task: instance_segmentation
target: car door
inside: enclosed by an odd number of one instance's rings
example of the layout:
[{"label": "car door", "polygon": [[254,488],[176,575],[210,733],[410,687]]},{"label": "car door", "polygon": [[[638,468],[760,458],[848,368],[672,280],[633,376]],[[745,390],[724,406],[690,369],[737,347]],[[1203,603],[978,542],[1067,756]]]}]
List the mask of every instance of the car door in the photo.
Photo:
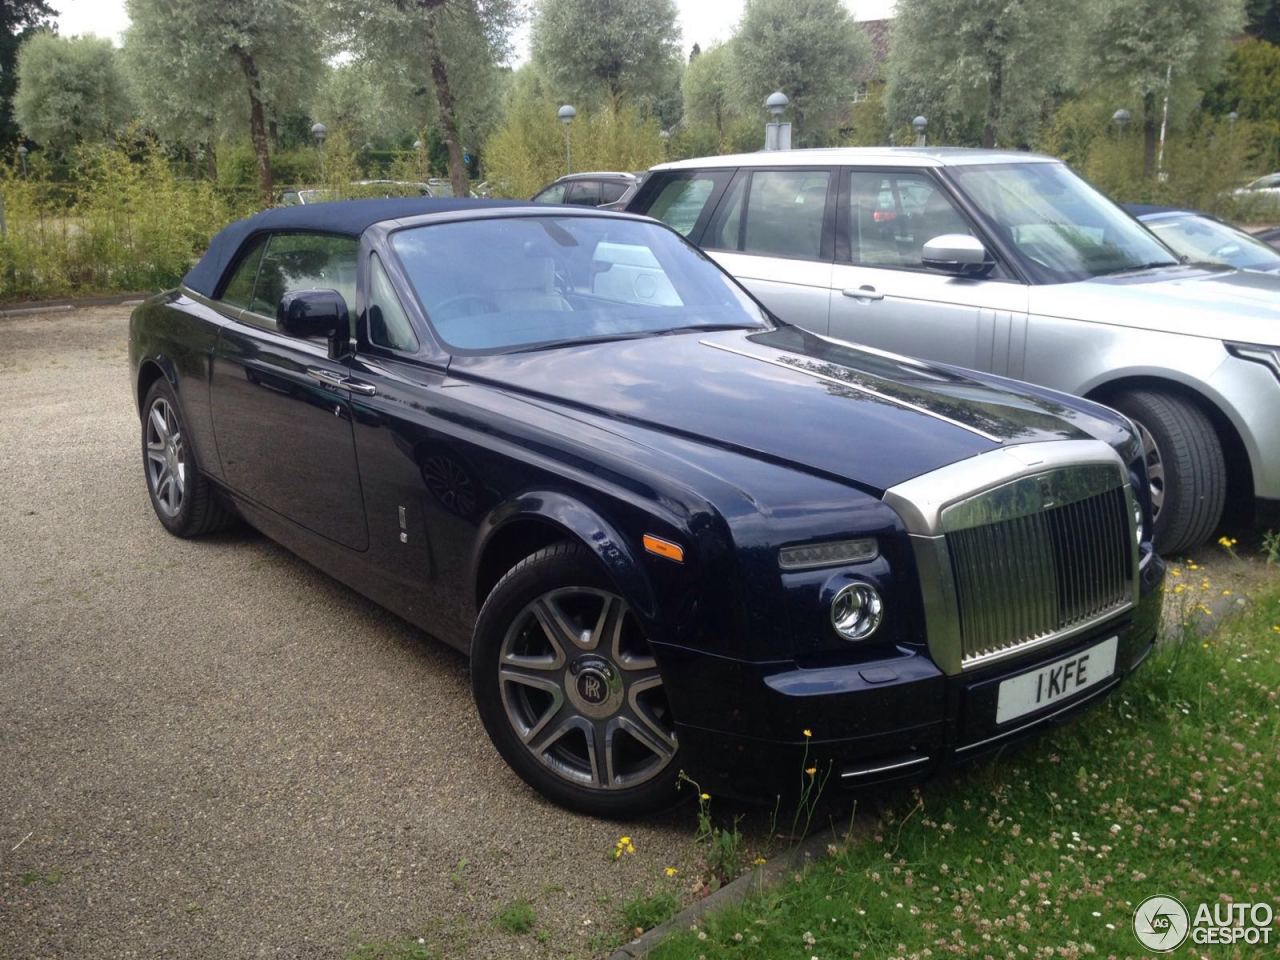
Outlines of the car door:
[{"label": "car door", "polygon": [[323,537],[355,550],[367,549],[368,539],[352,431],[348,360],[330,359],[327,342],[290,337],[276,328],[275,308],[284,293],[306,289],[336,289],[351,307],[355,300],[357,241],[353,238],[310,233],[276,233],[262,239],[240,263],[221,298],[221,305],[231,320],[220,333],[213,364],[210,391],[216,445],[226,481],[235,492]]},{"label": "car door", "polygon": [[836,177],[834,169],[818,167],[789,167],[738,170],[700,240],[700,246],[782,319],[821,333],[827,333],[833,253],[834,221],[832,213]]},{"label": "car door", "polygon": [[959,277],[929,270],[920,259],[925,241],[947,234],[981,235],[940,180],[927,169],[847,169],[842,171],[837,213],[838,249],[832,274],[829,332],[834,337],[891,351],[1014,376],[1020,375],[1026,334],[1028,290],[999,264],[985,278]]}]

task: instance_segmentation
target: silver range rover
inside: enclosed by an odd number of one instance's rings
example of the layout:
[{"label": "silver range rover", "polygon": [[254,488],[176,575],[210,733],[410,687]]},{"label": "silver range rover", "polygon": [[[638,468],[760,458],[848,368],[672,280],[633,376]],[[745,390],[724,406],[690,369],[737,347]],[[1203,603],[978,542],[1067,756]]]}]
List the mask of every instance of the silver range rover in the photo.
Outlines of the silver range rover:
[{"label": "silver range rover", "polygon": [[842,149],[758,153],[681,161],[656,167],[627,210],[662,219],[699,245],[783,319],[831,337],[1041,384],[1108,404],[1134,419],[1144,441],[1158,550],[1173,554],[1206,540],[1230,507],[1233,518],[1248,519],[1257,500],[1280,501],[1280,277],[1182,261],[1143,227],[1055,159],[1025,153],[946,148]]}]

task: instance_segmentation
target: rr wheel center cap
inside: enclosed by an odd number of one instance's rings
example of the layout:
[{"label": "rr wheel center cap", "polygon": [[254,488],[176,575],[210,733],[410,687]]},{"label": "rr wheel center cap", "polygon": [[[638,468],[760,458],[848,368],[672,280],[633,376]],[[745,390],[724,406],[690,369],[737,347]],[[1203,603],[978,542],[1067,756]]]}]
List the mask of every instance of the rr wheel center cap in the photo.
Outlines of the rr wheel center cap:
[{"label": "rr wheel center cap", "polygon": [[624,689],[620,673],[608,660],[593,656],[578,657],[570,665],[567,673],[565,686],[568,697],[579,711],[585,715],[596,718],[607,717],[616,713],[624,698]]}]

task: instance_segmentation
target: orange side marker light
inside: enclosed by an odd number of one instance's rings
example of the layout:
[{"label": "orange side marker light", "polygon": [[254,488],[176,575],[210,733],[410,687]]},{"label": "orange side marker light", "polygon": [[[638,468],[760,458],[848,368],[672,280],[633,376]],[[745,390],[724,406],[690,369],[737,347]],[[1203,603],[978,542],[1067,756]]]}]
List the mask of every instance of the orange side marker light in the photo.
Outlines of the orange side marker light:
[{"label": "orange side marker light", "polygon": [[679,545],[670,541],[646,533],[642,539],[643,545],[647,552],[678,563],[683,563],[684,549]]}]

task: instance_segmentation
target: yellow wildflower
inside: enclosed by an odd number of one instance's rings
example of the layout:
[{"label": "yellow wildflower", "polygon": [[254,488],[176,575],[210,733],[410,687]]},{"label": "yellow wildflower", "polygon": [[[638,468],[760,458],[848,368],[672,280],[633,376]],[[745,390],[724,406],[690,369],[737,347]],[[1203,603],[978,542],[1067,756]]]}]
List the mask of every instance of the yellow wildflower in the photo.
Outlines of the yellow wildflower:
[{"label": "yellow wildflower", "polygon": [[812,738],[812,731],[806,727],[803,731],[804,737],[808,738]]},{"label": "yellow wildflower", "polygon": [[816,766],[814,767],[810,767],[805,770],[805,773],[811,777],[815,775],[817,770]]},{"label": "yellow wildflower", "polygon": [[707,801],[711,800],[711,795],[704,792],[699,795],[699,799],[703,801]]},{"label": "yellow wildflower", "polygon": [[669,866],[664,869],[665,876],[669,877],[675,877],[678,873],[678,869],[670,866]]}]

